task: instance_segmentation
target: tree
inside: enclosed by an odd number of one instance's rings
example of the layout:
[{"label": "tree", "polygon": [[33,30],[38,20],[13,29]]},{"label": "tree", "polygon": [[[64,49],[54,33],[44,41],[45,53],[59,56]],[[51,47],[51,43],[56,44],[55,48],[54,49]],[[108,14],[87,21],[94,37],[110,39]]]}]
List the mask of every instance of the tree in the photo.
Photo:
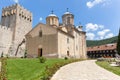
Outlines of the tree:
[{"label": "tree", "polygon": [[117,44],[117,52],[119,56],[120,54],[120,28],[119,31]]}]

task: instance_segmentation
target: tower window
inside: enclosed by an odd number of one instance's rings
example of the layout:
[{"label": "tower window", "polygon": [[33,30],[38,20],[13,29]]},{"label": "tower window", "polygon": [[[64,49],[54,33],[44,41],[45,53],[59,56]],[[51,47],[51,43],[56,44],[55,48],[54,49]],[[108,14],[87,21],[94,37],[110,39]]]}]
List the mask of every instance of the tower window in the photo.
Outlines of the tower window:
[{"label": "tower window", "polygon": [[18,15],[21,16],[21,14]]},{"label": "tower window", "polygon": [[42,37],[42,31],[43,30],[39,31],[39,37]]},{"label": "tower window", "polygon": [[32,21],[30,18],[30,23]]},{"label": "tower window", "polygon": [[22,19],[24,16],[25,15],[22,15]]},{"label": "tower window", "polygon": [[26,19],[29,20],[29,18]]},{"label": "tower window", "polygon": [[67,20],[67,24],[70,24],[70,17],[68,17]]},{"label": "tower window", "polygon": [[26,19],[26,15],[24,18]]}]

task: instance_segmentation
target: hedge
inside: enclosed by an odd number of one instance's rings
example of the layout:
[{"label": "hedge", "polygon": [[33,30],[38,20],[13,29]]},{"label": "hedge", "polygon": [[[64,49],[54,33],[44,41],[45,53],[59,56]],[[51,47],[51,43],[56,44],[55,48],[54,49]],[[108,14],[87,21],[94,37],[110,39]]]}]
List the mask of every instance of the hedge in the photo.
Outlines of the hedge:
[{"label": "hedge", "polygon": [[63,66],[73,62],[82,61],[84,59],[70,59],[72,60],[67,60],[64,62],[57,63],[55,64],[51,67],[46,66],[45,72],[42,74],[41,80],[50,80],[52,76],[56,73],[57,70],[59,70],[59,68]]}]

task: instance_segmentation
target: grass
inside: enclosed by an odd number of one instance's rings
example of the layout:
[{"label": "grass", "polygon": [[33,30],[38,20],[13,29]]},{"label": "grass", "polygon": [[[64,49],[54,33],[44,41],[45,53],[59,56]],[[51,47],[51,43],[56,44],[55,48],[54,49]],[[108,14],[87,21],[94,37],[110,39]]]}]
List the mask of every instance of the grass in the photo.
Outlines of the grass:
[{"label": "grass", "polygon": [[110,64],[106,61],[96,61],[96,64],[108,70],[109,71],[114,73],[120,76],[120,67],[114,67],[110,66]]},{"label": "grass", "polygon": [[8,80],[39,80],[39,79],[42,75],[42,74],[44,71],[46,66],[51,66],[56,63],[60,62],[64,62],[69,60],[59,59],[46,59],[48,60],[44,63],[40,63],[39,60],[40,59],[7,59],[7,76]]}]

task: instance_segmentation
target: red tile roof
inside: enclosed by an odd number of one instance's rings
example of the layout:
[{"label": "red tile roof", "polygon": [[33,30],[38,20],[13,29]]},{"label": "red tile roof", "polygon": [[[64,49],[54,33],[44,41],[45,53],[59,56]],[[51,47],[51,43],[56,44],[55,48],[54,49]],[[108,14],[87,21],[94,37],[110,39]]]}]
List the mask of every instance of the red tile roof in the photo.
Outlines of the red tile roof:
[{"label": "red tile roof", "polygon": [[98,46],[88,47],[87,46],[87,51],[94,51],[107,50],[115,50],[116,48],[116,44],[118,43],[114,43],[110,44],[107,44]]}]

